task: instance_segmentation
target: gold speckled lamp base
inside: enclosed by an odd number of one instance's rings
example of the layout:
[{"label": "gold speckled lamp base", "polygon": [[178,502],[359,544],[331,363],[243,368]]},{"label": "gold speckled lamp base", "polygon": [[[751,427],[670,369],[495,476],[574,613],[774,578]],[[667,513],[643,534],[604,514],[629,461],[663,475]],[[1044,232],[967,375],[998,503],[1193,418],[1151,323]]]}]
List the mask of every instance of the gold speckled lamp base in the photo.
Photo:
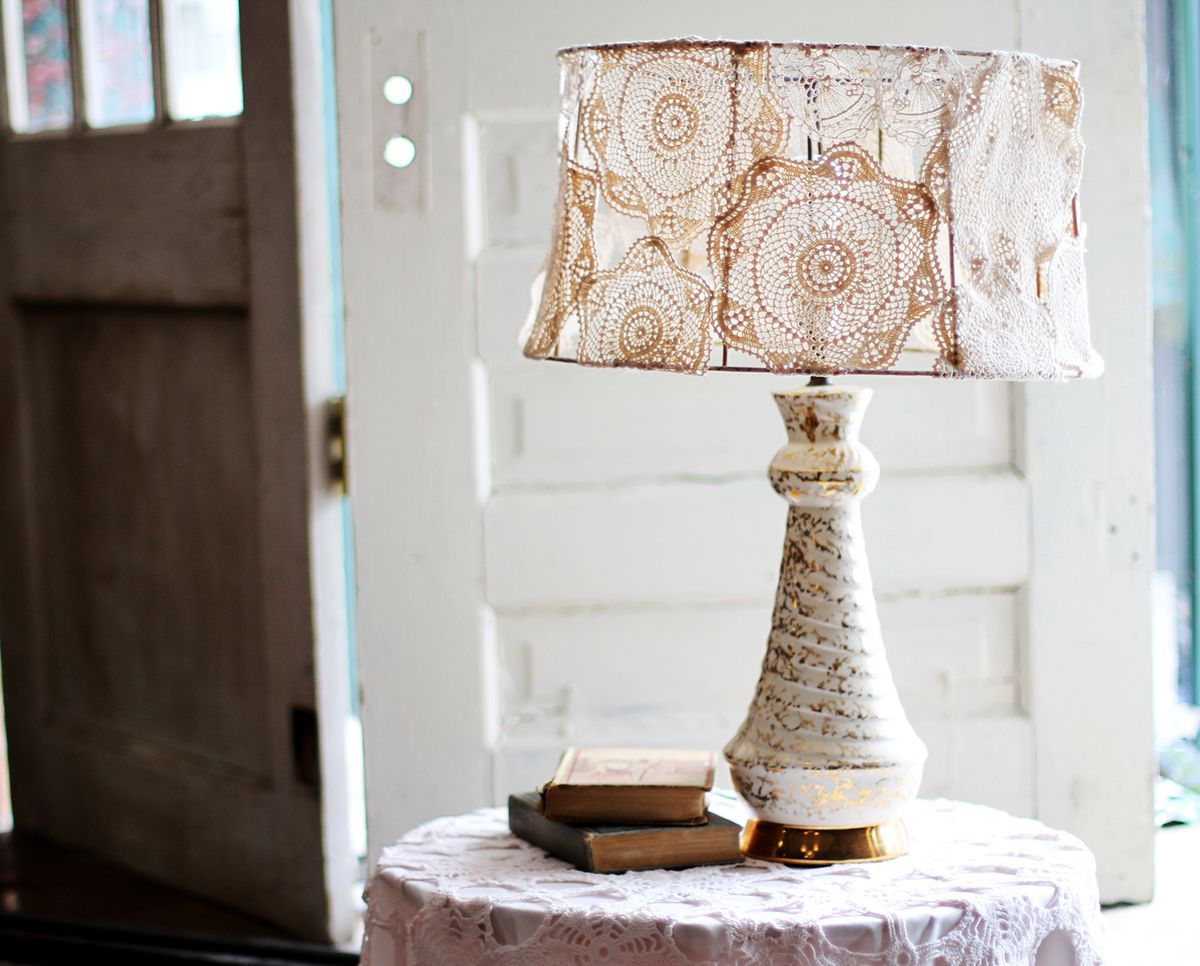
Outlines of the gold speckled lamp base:
[{"label": "gold speckled lamp base", "polygon": [[919,790],[926,751],[904,713],[887,661],[868,565],[861,516],[861,502],[878,481],[879,465],[858,437],[870,390],[818,384],[774,395],[787,429],[788,441],[773,457],[768,473],[773,488],[789,503],[788,522],[767,652],[747,716],[724,750],[733,785],[756,822],[744,833],[743,852],[761,859],[807,864],[881,860],[904,854],[908,844],[900,818]]},{"label": "gold speckled lamp base", "polygon": [[816,828],[787,825],[752,819],[744,827],[740,841],[742,852],[748,857],[795,865],[823,865],[839,863],[878,861],[906,855],[910,846],[905,824],[899,820],[861,827],[839,828]]}]

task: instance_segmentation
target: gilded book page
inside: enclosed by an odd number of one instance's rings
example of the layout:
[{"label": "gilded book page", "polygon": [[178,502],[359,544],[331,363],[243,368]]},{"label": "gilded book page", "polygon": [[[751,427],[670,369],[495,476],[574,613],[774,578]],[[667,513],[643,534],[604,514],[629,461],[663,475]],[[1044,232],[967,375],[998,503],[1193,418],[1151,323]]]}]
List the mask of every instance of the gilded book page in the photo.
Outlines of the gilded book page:
[{"label": "gilded book page", "polygon": [[708,789],[712,786],[714,765],[712,752],[691,750],[630,748],[569,748],[564,754],[552,783],[558,785],[686,787]]}]

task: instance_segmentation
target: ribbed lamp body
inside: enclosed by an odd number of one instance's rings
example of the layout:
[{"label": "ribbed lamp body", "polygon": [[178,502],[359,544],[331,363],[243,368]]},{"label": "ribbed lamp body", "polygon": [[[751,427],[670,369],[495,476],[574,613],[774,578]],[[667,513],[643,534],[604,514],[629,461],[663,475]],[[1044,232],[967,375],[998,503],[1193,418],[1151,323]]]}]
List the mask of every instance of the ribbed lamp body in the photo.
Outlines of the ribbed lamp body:
[{"label": "ribbed lamp body", "polygon": [[789,503],[788,522],[770,635],[761,674],[746,720],[724,751],[737,789],[762,821],[816,828],[842,828],[875,824],[900,818],[919,788],[926,750],[905,716],[887,662],[868,565],[861,521],[861,500],[874,489],[880,472],[877,461],[859,439],[859,429],[871,390],[825,386],[775,394],[789,438],[770,463],[771,486]]}]

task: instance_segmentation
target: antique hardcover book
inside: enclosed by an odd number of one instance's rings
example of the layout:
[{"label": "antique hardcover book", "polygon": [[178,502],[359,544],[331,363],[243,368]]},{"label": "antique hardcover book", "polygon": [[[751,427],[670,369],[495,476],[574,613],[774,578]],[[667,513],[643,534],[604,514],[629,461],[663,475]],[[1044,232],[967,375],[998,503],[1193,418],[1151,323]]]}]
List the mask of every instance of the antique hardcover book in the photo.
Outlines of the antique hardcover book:
[{"label": "antique hardcover book", "polygon": [[558,821],[585,823],[612,823],[701,824],[706,818],[705,794],[712,787],[714,768],[712,752],[702,751],[632,748],[608,748],[588,749],[571,747],[564,753],[553,778],[542,789],[541,811],[546,818]]},{"label": "antique hardcover book", "polygon": [[510,829],[513,834],[586,871],[613,872],[657,868],[682,868],[700,865],[727,864],[740,861],[739,824],[710,812],[703,824],[659,826],[582,826],[553,821],[538,813],[539,797],[536,793],[510,795],[508,807]]}]

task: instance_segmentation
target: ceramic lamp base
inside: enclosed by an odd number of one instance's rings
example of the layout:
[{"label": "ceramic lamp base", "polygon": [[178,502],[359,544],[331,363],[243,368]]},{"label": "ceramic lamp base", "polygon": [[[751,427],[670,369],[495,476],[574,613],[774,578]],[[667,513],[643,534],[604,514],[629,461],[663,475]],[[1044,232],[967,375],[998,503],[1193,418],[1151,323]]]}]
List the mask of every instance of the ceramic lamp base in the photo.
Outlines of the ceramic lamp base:
[{"label": "ceramic lamp base", "polygon": [[745,720],[725,749],[733,784],[754,816],[745,836],[747,855],[779,861],[814,864],[885,859],[905,853],[907,846],[901,819],[919,789],[926,750],[907,720],[887,662],[867,560],[859,505],[878,480],[878,464],[858,436],[870,390],[817,385],[774,395],[789,435],[768,469],[772,486],[790,505],[772,626],[759,682]]},{"label": "ceramic lamp base", "polygon": [[822,865],[886,860],[907,854],[909,847],[908,833],[902,820],[896,820],[868,826],[844,828],[818,828],[787,825],[752,819],[746,824],[741,835],[741,850],[748,857],[794,865]]}]

